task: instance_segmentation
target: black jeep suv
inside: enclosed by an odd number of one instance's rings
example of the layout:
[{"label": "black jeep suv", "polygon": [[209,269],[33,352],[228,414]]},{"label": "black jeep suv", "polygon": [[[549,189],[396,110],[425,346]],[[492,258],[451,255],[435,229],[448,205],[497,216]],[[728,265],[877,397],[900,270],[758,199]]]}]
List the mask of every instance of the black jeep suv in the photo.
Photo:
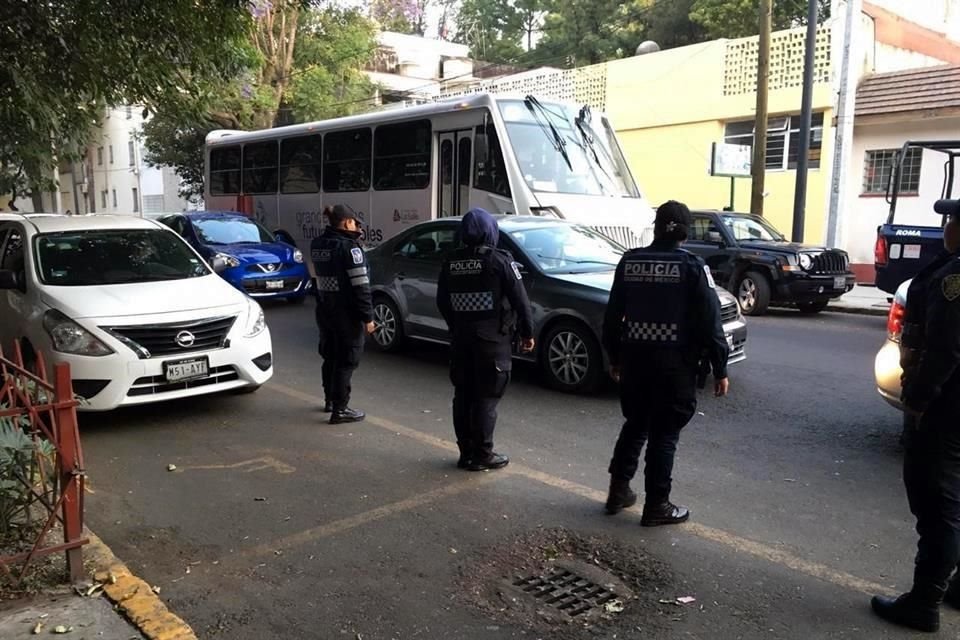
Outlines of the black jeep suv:
[{"label": "black jeep suv", "polygon": [[796,306],[803,313],[814,314],[824,310],[830,301],[853,289],[857,279],[849,269],[849,256],[840,250],[791,243],[764,218],[748,214],[712,211],[693,211],[694,222],[685,248],[705,259],[719,285],[725,287],[737,297],[745,315],[762,315],[771,304]]}]

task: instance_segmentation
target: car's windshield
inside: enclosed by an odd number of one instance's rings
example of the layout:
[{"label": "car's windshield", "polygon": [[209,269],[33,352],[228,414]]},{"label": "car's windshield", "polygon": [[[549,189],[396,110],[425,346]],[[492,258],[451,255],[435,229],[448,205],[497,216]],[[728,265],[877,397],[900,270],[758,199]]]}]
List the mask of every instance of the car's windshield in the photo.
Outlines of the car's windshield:
[{"label": "car's windshield", "polygon": [[542,270],[548,273],[569,273],[595,271],[608,271],[614,269],[618,263],[624,250],[620,245],[589,228],[577,225],[558,224],[556,225],[538,225],[509,232],[509,235]]},{"label": "car's windshield", "polygon": [[576,126],[575,115],[568,107],[559,104],[508,100],[500,102],[501,113],[506,123],[507,133],[521,172],[530,189],[540,192],[627,197],[637,197],[637,193],[626,167],[626,163],[614,141],[613,132],[606,120],[601,118],[599,134],[586,123],[581,127]]},{"label": "car's windshield", "polygon": [[768,223],[758,218],[743,216],[721,216],[725,225],[730,231],[737,241],[758,241],[783,242],[786,240],[784,236]]},{"label": "car's windshield", "polygon": [[129,283],[184,279],[207,275],[211,271],[179,236],[169,231],[157,229],[126,229],[52,233],[37,236],[34,253],[42,282],[49,285],[72,286],[111,285]]},{"label": "car's windshield", "polygon": [[254,244],[275,242],[274,236],[267,230],[254,221],[244,218],[237,217],[235,218],[212,218],[192,220],[194,227],[201,242],[205,244],[220,244],[224,245],[239,244]]}]

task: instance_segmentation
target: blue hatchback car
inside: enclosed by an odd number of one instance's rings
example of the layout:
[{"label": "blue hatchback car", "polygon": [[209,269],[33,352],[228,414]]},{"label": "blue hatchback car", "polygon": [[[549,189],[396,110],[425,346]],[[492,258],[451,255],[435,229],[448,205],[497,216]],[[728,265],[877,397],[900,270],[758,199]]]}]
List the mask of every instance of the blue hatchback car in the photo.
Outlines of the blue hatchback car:
[{"label": "blue hatchback car", "polygon": [[308,292],[311,280],[302,252],[296,247],[284,241],[255,221],[242,213],[228,212],[199,211],[165,215],[157,220],[176,231],[209,262],[218,257],[228,265],[220,275],[238,289],[255,298],[283,298],[295,303],[303,302]]}]

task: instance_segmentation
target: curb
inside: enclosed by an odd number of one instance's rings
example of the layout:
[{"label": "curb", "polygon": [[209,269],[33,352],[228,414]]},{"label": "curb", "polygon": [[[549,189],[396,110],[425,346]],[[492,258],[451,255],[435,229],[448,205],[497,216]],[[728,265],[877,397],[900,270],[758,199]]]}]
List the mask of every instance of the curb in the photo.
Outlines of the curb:
[{"label": "curb", "polygon": [[880,308],[858,307],[838,307],[828,306],[825,311],[828,312],[858,315],[882,317],[887,317],[889,313],[889,309]]},{"label": "curb", "polygon": [[148,583],[135,576],[123,562],[119,560],[100,538],[85,528],[85,535],[89,538],[89,542],[84,548],[87,563],[93,566],[95,580],[104,584],[103,590],[106,596],[125,617],[145,636],[151,640],[197,640],[195,633],[182,619],[172,613],[153,590]]}]

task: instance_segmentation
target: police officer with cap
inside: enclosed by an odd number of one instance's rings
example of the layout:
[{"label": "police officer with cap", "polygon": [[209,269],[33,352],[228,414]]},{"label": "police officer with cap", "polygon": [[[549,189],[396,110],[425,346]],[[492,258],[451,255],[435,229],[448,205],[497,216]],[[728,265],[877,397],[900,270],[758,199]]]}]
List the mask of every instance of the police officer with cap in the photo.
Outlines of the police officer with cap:
[{"label": "police officer with cap", "polygon": [[368,270],[365,254],[360,243],[361,233],[356,213],[345,205],[337,205],[324,211],[329,223],[321,235],[311,241],[311,260],[314,266],[317,298],[316,319],[319,331],[319,350],[323,360],[322,376],[325,395],[325,410],[331,413],[330,424],[337,424],[362,421],[365,417],[364,413],[349,407],[352,374],[359,364],[366,334],[374,331],[373,313]]},{"label": "police officer with cap", "polygon": [[498,249],[499,228],[495,219],[484,209],[472,209],[462,219],[459,234],[461,246],[446,257],[437,287],[437,305],[452,334],[451,380],[454,386],[453,419],[460,455],[457,467],[474,471],[500,469],[509,463],[508,457],[494,452],[493,437],[497,416],[496,408],[508,385],[512,366],[512,348],[515,325],[519,327],[522,352],[531,352],[534,346],[532,313],[519,267],[508,252]]},{"label": "police officer with cap", "polygon": [[944,600],[953,607],[960,608],[960,573],[956,573],[960,555],[960,200],[941,200],[935,204],[935,212],[949,217],[944,229],[944,251],[915,277],[909,287],[901,342],[902,398],[906,413],[914,418],[905,435],[904,482],[911,512],[916,518],[919,538],[912,590],[896,599],[876,596],[871,604],[876,614],[890,622],[925,632],[933,632],[939,629],[939,606]]},{"label": "police officer with cap", "polygon": [[682,523],[690,517],[688,509],[670,502],[673,463],[680,432],[695,413],[699,356],[706,350],[714,373],[716,396],[728,393],[726,366],[729,352],[720,318],[720,304],[709,270],[702,259],[680,248],[693,221],[689,210],[683,203],[668,201],[656,211],[653,243],[649,247],[634,249],[625,253],[617,268],[604,321],[602,341],[610,361],[612,377],[619,382],[621,405],[625,419],[609,468],[611,483],[605,510],[612,515],[637,503],[637,495],[630,488],[643,446],[647,446],[645,461],[645,503],[640,524],[650,526]]}]

